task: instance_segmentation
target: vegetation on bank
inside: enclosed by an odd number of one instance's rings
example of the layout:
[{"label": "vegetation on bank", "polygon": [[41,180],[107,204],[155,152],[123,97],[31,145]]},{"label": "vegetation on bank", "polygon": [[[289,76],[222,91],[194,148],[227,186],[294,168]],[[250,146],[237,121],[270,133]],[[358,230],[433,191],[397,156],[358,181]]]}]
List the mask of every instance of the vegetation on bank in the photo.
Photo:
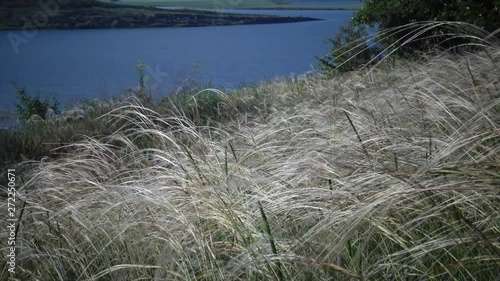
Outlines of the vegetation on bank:
[{"label": "vegetation on bank", "polygon": [[[16,88],[18,98],[16,103],[18,124],[16,127],[0,129],[0,170],[26,160],[39,161],[47,157],[52,158],[58,158],[61,152],[58,148],[89,137],[101,137],[110,134],[120,127],[103,122],[100,117],[130,98],[137,98],[142,105],[165,115],[173,115],[182,114],[198,125],[207,125],[229,119],[243,111],[247,114],[253,115],[262,112],[257,108],[258,95],[253,94],[243,99],[254,86],[238,90],[233,93],[226,95],[220,90],[207,90],[199,85],[192,85],[177,93],[172,93],[154,104],[147,88],[137,90],[129,89],[120,97],[103,100],[99,99],[83,99],[71,109],[59,112],[57,101],[46,96],[43,100],[38,93],[30,94],[26,88]],[[224,104],[230,99],[233,107]],[[244,101],[250,97],[254,97],[254,101]]]},{"label": "vegetation on bank", "polygon": [[[419,53],[427,53],[438,46],[439,48],[456,52],[474,51],[475,45],[469,43],[476,42],[481,38],[489,38],[489,41],[500,40],[500,35],[496,31],[500,26],[500,2],[496,0],[453,0],[439,1],[429,0],[417,1],[395,0],[372,0],[365,2],[362,8],[355,13],[351,21],[329,40],[331,46],[331,53],[321,58],[320,61],[325,71],[347,71],[354,70],[361,66],[373,65],[384,60],[384,56],[397,57],[408,59],[415,59],[419,57]],[[383,31],[376,34],[369,35],[369,28],[376,28]]]},{"label": "vegetation on bank", "polygon": [[[252,86],[228,94],[212,88],[169,97],[158,104],[151,103],[143,89],[139,89],[135,98],[86,105],[87,115],[77,119],[38,120],[31,130],[44,126],[52,137],[68,128],[100,126],[42,158],[11,166],[24,170],[18,186],[18,199],[23,209],[17,239],[17,278],[24,280],[447,280],[496,280],[500,266],[500,136],[500,48],[497,43],[477,37],[482,48],[459,54],[440,51],[428,53],[424,60],[386,59],[376,67],[325,77],[304,77]],[[41,136],[32,133],[31,140]],[[9,273],[3,268],[2,278]]]},{"label": "vegetation on bank", "polygon": [[165,27],[230,25],[284,23],[318,20],[313,18],[299,17],[286,17],[212,12],[196,10],[168,10],[149,7],[140,7],[129,5],[120,5],[91,0],[68,1],[64,3],[52,2],[57,4],[45,6],[44,1],[28,0],[21,1],[1,1],[0,6],[0,30],[10,30],[61,29],[121,28],[144,27]]}]

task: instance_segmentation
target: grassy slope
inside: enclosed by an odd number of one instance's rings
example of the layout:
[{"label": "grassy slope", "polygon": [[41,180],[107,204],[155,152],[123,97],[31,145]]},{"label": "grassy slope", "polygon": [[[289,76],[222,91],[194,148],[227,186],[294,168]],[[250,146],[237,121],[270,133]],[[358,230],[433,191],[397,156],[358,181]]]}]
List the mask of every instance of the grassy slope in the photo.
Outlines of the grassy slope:
[{"label": "grassy slope", "polygon": [[[134,102],[117,103],[113,111],[98,121],[117,132],[103,137],[89,138],[73,144],[62,158],[33,163],[25,184],[19,183],[20,200],[28,200],[18,235],[20,280],[307,280],[408,280],[409,276],[417,280],[494,280],[498,274],[500,251],[500,193],[500,143],[499,139],[500,109],[500,48],[495,47],[484,53],[459,56],[439,55],[421,63],[400,62],[369,72],[356,72],[330,79],[295,79],[246,88],[227,96],[220,92],[202,92],[180,104],[158,107],[159,114]],[[198,126],[193,123],[207,124],[206,116],[212,116],[210,126]]]}]

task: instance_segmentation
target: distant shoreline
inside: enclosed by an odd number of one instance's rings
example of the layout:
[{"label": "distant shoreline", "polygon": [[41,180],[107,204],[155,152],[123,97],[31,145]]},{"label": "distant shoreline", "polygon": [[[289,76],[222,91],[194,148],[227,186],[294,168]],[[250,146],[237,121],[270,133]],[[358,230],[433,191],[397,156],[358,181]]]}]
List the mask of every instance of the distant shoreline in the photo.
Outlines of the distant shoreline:
[{"label": "distant shoreline", "polygon": [[20,31],[72,29],[96,29],[174,27],[195,27],[266,24],[290,23],[321,20],[317,18],[243,14],[215,12],[197,9],[171,9],[112,4],[88,0],[84,0],[59,5],[54,13],[47,12],[34,0],[26,0],[24,4],[0,3],[0,31]]},{"label": "distant shoreline", "polygon": [[[155,23],[147,25],[143,25],[131,23],[127,26],[126,23],[120,24],[116,26],[91,26],[93,27],[86,26],[74,27],[56,26],[52,26],[37,28],[39,30],[68,30],[101,29],[120,29],[143,28],[162,28],[185,27],[199,27],[222,26],[247,25],[275,24],[284,23],[293,23],[311,21],[320,21],[324,19],[305,17],[277,17],[257,15],[253,20],[245,20],[243,19],[214,24],[181,23],[177,24],[171,24]],[[0,31],[20,31],[24,30],[22,26],[16,27],[8,27],[0,26]]]}]

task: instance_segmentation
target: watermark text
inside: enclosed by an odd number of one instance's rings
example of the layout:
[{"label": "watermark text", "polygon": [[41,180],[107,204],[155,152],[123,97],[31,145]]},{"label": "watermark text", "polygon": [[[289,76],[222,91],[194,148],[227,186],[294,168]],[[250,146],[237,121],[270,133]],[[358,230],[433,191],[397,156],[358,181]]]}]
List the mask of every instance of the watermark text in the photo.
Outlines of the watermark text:
[{"label": "watermark text", "polygon": [[7,252],[7,261],[8,271],[12,274],[14,274],[16,269],[16,243],[17,227],[16,202],[16,182],[15,169],[8,169],[7,174],[8,183],[7,212],[7,224],[6,226],[8,235],[7,238],[8,251]]}]

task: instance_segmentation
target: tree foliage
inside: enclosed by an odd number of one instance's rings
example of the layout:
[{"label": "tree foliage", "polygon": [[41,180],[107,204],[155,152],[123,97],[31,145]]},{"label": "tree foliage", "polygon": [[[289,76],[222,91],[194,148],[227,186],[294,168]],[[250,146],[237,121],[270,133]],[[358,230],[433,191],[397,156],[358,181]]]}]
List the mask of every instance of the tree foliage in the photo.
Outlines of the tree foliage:
[{"label": "tree foliage", "polygon": [[[358,32],[364,28],[369,27],[392,32],[379,33],[377,37],[378,46],[395,55],[405,57],[412,56],[421,51],[425,52],[434,47],[439,46],[446,49],[459,46],[467,46],[472,36],[461,36],[467,33],[466,26],[442,25],[435,24],[430,26],[420,25],[416,23],[429,22],[462,22],[474,25],[489,33],[493,32],[500,27],[500,0],[367,0],[360,11],[355,13],[347,27],[343,27],[329,42],[332,46],[330,55],[319,60],[325,70],[334,69],[340,71],[348,71],[356,68],[354,64],[363,65],[372,60],[375,49],[370,48],[363,52],[359,52],[360,48],[366,48],[366,43],[363,47],[357,43],[366,38],[366,32]],[[339,50],[351,50],[348,52],[339,54]],[[347,55],[356,55],[355,59]],[[406,42],[403,47],[402,42]]]},{"label": "tree foliage", "polygon": [[473,24],[489,32],[493,32],[500,27],[500,0],[367,0],[361,10],[355,14],[353,23],[358,24],[364,24],[370,26],[378,25],[382,29],[392,28],[415,22],[428,21],[458,21]]}]

